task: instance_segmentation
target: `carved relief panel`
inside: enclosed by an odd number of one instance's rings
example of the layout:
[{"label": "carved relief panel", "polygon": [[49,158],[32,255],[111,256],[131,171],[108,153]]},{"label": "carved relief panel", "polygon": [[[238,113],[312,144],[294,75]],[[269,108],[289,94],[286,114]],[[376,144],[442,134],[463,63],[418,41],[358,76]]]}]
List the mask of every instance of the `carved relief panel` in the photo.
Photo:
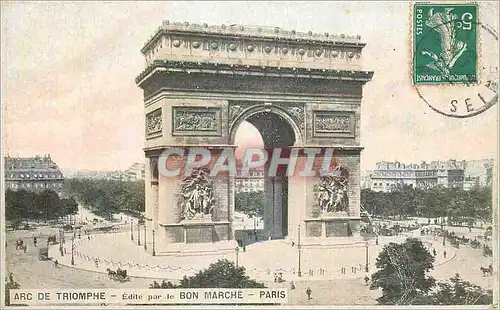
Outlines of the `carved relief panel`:
[{"label": "carved relief panel", "polygon": [[313,137],[342,137],[351,138],[355,136],[355,112],[324,111],[313,111]]},{"label": "carved relief panel", "polygon": [[217,136],[221,135],[221,123],[220,108],[195,108],[173,107],[172,135],[185,135],[208,136]]},{"label": "carved relief panel", "polygon": [[209,176],[210,170],[204,166],[203,168],[195,168],[190,175],[185,177],[182,182],[181,190],[181,194],[183,198],[183,208],[182,219],[189,220],[197,218],[200,219],[211,219],[215,204],[213,180]]},{"label": "carved relief panel", "polygon": [[337,167],[330,176],[322,176],[319,183],[318,190],[318,204],[322,215],[333,214],[347,215],[349,211],[349,196],[348,198],[349,173],[347,169],[343,167]]},{"label": "carved relief panel", "polygon": [[146,123],[145,121],[146,129],[145,127],[146,134],[146,138],[152,138],[157,137],[162,135],[162,130],[163,126],[162,119],[162,112],[161,108],[156,110],[155,110],[147,114],[146,115]]}]

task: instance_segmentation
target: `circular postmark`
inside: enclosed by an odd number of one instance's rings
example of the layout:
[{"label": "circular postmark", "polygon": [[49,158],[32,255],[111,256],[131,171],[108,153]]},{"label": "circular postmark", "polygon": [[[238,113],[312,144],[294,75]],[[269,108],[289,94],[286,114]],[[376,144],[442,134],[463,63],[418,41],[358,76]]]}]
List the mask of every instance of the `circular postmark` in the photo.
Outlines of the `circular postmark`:
[{"label": "circular postmark", "polygon": [[[475,39],[477,40],[475,47],[467,46],[467,44],[456,39],[456,28],[462,27],[464,21],[456,18],[449,18],[448,20],[435,24],[427,30],[415,44],[414,53],[419,56],[426,57],[427,62],[423,64],[416,64],[414,59],[414,78],[417,79],[416,72],[438,72],[438,76],[429,75],[432,83],[414,83],[414,87],[418,95],[432,110],[445,116],[457,118],[466,118],[475,116],[487,110],[496,104],[498,100],[498,34],[493,28],[478,21],[467,21],[469,26],[474,28],[477,32]],[[424,47],[425,41],[440,42],[441,53],[433,53],[431,49]],[[468,74],[463,74],[467,68],[474,68],[474,73]]]}]

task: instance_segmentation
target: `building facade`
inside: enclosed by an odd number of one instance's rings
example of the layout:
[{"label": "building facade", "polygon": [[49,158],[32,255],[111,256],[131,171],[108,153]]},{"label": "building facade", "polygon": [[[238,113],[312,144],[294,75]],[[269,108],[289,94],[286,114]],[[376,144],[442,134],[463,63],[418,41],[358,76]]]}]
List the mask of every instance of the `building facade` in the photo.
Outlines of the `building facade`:
[{"label": "building facade", "polygon": [[467,165],[464,173],[467,178],[478,178],[477,185],[480,186],[491,186],[493,178],[493,169],[494,163],[493,159],[483,159],[481,160],[471,160],[467,161]]},{"label": "building facade", "polygon": [[133,181],[144,180],[145,178],[145,164],[143,163],[137,163],[137,162],[132,165],[126,170],[122,173],[122,180],[129,181]]},{"label": "building facade", "polygon": [[248,176],[235,178],[235,193],[250,192],[260,192],[264,191],[264,171],[258,170],[250,170]]},{"label": "building facade", "polygon": [[419,165],[413,164],[406,164],[398,162],[378,162],[371,176],[371,190],[376,191],[389,192],[405,186],[409,186],[421,189],[428,189],[439,185],[445,187],[464,188],[464,169],[466,165],[465,161],[448,160],[450,161],[433,161],[429,163],[423,162]]},{"label": "building facade", "polygon": [[51,159],[50,155],[44,155],[43,157],[36,155],[38,156],[24,158],[8,156],[4,158],[5,178],[5,183],[6,189],[17,190],[22,189],[35,192],[47,189],[53,190],[60,193],[63,187],[64,179],[63,174],[55,162]]}]

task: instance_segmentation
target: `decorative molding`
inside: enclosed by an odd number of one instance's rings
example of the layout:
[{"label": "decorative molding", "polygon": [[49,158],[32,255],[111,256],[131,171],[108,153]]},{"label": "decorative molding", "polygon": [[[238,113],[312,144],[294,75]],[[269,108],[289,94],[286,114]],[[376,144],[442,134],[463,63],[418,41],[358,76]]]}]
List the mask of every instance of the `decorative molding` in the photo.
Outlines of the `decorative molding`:
[{"label": "decorative molding", "polygon": [[[343,63],[347,65],[360,63],[361,51],[365,45],[360,40],[360,36],[355,36],[307,33],[288,31],[275,27],[271,29],[265,28],[240,27],[210,26],[192,24],[168,23],[161,26],[141,50],[148,65],[157,60],[169,59],[168,55],[185,56],[189,55],[192,60],[198,58],[200,62],[212,62],[218,59],[222,59],[226,62],[237,64],[249,59],[249,65],[257,59],[268,60],[279,60],[283,66],[296,67],[302,67],[310,61],[315,63],[315,68],[319,64],[324,64],[326,68],[331,67],[332,63]],[[204,48],[193,53],[188,50],[200,49],[200,46]]]},{"label": "decorative molding", "polygon": [[303,32],[292,30],[285,30],[278,27],[273,27],[233,25],[209,25],[205,23],[201,24],[184,22],[185,23],[164,21],[156,31],[145,44],[141,51],[144,54],[149,50],[156,46],[157,41],[161,41],[162,35],[168,34],[202,33],[207,36],[227,36],[259,40],[279,39],[286,42],[315,43],[346,45],[359,45],[364,46],[359,35],[337,34],[323,33]]},{"label": "decorative molding", "polygon": [[140,86],[148,77],[158,71],[164,71],[168,70],[168,74],[185,73],[193,75],[198,74],[202,74],[240,76],[263,76],[288,77],[308,79],[316,79],[354,81],[364,83],[369,82],[373,75],[373,71],[349,70],[342,70],[331,68],[325,68],[279,67],[256,65],[199,62],[191,61],[163,60],[155,60],[143,71],[139,75],[136,79],[136,83]]},{"label": "decorative molding", "polygon": [[156,137],[157,136],[161,136],[163,127],[162,112],[161,108],[159,108],[147,114],[146,115],[146,123],[145,121],[146,126],[145,131],[146,129],[146,138],[152,138],[152,136]]},{"label": "decorative molding", "polygon": [[[281,102],[271,102],[267,104],[277,107],[286,111],[296,123],[300,130],[303,132],[305,127],[305,121],[304,123],[305,116],[304,105],[302,104],[291,103]],[[229,124],[233,124],[239,116],[245,112],[249,108],[262,105],[262,101],[258,102],[236,102],[238,101],[229,104]]]},{"label": "decorative molding", "polygon": [[355,112],[339,111],[313,111],[313,137],[340,137],[351,138],[355,136]]},{"label": "decorative molding", "polygon": [[220,109],[218,108],[176,107],[172,107],[172,135],[182,135],[217,136],[221,135],[221,122]]}]

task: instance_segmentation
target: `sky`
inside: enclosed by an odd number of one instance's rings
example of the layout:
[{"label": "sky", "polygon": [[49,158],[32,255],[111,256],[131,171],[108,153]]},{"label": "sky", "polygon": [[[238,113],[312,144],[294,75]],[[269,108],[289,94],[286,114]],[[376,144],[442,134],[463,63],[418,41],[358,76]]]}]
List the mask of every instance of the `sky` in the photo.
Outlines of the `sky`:
[{"label": "sky", "polygon": [[[409,163],[438,159],[473,159],[496,158],[498,146],[498,105],[477,116],[465,119],[450,118],[433,112],[418,96],[410,81],[410,8],[407,2],[150,2],[1,2],[2,144],[2,154],[29,156],[49,154],[62,169],[110,170],[125,169],[134,162],[144,160],[144,111],[142,93],[135,83],[135,78],[146,66],[140,50],[163,20],[197,23],[275,26],[300,31],[358,34],[367,45],[363,50],[363,69],[375,72],[373,80],[364,86],[361,113],[361,144],[364,148],[361,159],[361,169],[373,169],[376,162],[383,160],[396,160]],[[481,19],[498,31],[498,3],[481,3]],[[261,138],[251,125],[243,124],[238,131],[236,143],[243,147],[249,142],[253,145]],[[494,49],[498,58],[498,45]]]}]

